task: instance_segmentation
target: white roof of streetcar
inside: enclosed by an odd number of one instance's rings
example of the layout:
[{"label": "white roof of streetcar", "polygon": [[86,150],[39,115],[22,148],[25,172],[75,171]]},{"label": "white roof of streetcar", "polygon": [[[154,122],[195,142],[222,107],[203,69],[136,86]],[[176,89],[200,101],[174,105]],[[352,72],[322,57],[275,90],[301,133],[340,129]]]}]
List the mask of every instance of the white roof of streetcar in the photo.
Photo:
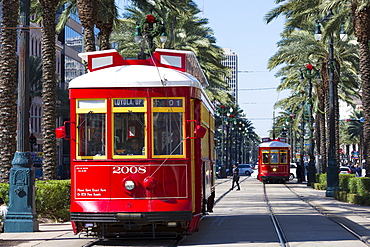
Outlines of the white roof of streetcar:
[{"label": "white roof of streetcar", "polygon": [[202,88],[200,82],[194,77],[188,73],[162,67],[143,65],[124,65],[120,66],[110,67],[85,74],[76,78],[69,82],[69,88],[96,88],[119,87],[152,87],[175,86],[188,86]]},{"label": "white roof of streetcar", "polygon": [[290,145],[286,143],[278,141],[272,141],[268,142],[264,142],[260,144],[260,147],[290,147]]}]

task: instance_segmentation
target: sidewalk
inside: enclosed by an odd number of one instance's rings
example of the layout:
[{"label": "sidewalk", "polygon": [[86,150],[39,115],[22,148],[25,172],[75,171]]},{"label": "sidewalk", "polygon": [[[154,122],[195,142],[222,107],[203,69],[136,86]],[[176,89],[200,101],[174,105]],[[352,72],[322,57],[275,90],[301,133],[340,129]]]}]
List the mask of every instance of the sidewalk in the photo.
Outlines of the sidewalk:
[{"label": "sidewalk", "polygon": [[73,234],[71,225],[70,221],[65,223],[45,224],[39,224],[39,232],[21,233],[0,233],[0,246],[10,246],[29,247],[33,246],[44,247],[57,247],[61,246],[66,247],[83,246],[93,241],[93,238],[80,238],[76,235]]}]

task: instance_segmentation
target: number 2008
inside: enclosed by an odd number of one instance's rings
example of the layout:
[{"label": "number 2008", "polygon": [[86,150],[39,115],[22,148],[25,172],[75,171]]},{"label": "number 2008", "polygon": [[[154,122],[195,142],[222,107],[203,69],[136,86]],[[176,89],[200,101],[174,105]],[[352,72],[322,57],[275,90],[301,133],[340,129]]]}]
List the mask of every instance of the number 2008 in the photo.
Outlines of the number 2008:
[{"label": "number 2008", "polygon": [[113,169],[113,174],[142,174],[146,173],[146,167],[140,166],[114,166]]}]

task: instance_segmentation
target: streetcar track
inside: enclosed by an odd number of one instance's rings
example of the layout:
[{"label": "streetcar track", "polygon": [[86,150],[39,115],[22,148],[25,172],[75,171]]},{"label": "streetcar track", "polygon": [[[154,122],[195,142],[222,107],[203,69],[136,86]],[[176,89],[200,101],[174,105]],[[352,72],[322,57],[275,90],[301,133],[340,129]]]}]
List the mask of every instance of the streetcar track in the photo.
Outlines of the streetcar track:
[{"label": "streetcar track", "polygon": [[[348,226],[339,220],[342,218],[337,216],[326,213],[324,209],[323,209],[319,206],[313,205],[309,200],[309,199],[303,197],[298,194],[291,188],[285,184],[284,184],[289,190],[301,200],[310,206],[328,219],[337,224],[350,233],[362,242],[368,246],[370,246],[370,241],[359,234]],[[359,216],[361,216],[359,214],[355,212],[344,207],[341,208],[343,208],[349,212],[350,212]]]},{"label": "streetcar track", "polygon": [[263,183],[264,200],[270,216],[272,222],[279,241],[280,246],[287,247],[289,247],[289,244],[282,228],[273,210],[268,198],[266,190],[266,185]]}]

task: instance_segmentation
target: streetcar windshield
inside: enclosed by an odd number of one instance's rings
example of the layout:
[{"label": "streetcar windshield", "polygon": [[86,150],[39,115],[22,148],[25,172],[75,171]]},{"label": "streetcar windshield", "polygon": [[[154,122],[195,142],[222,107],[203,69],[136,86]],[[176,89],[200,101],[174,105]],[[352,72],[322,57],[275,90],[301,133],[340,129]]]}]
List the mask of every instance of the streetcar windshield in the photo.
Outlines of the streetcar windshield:
[{"label": "streetcar windshield", "polygon": [[145,151],[145,144],[144,140],[145,128],[145,120],[144,113],[134,113],[131,112],[127,113],[114,113],[114,134],[115,132],[114,141],[114,149],[116,155],[143,155]]},{"label": "streetcar windshield", "polygon": [[280,163],[283,164],[287,164],[288,160],[287,159],[287,150],[280,150]]}]

